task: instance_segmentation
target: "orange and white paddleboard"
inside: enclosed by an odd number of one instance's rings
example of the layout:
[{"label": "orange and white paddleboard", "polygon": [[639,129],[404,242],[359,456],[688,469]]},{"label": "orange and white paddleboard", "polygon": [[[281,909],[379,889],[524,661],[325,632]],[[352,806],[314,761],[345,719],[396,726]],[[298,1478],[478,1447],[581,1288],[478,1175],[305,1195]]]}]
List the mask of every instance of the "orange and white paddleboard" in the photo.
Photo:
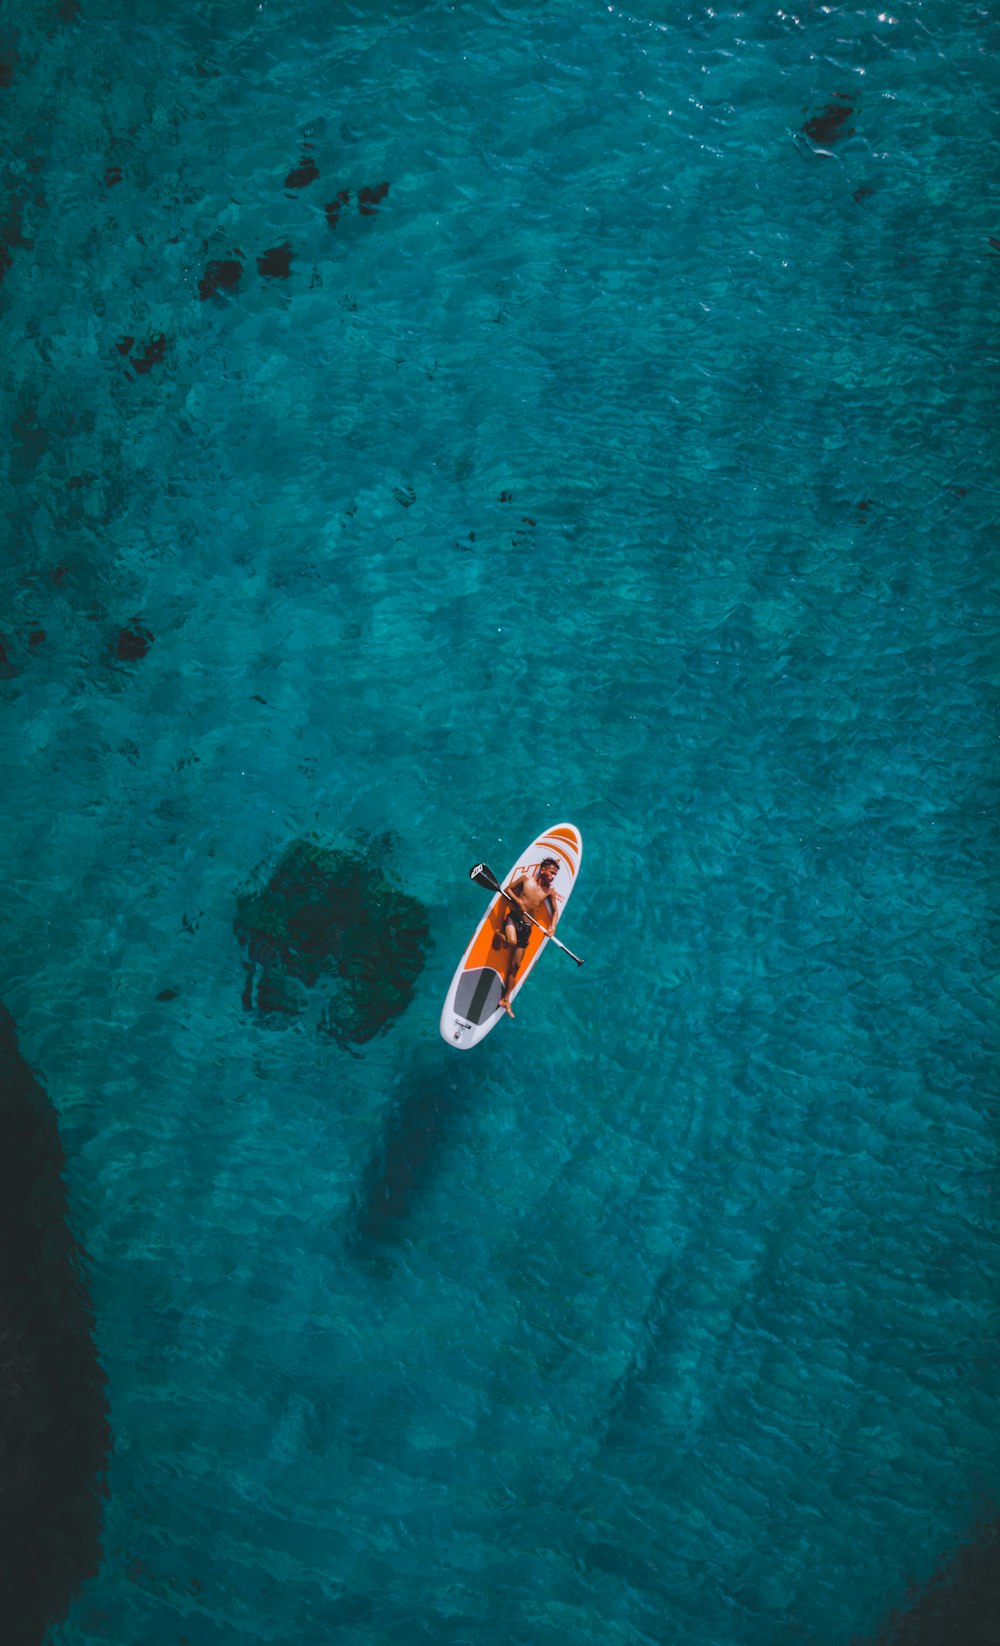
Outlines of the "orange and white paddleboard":
[{"label": "orange and white paddleboard", "polygon": [[[440,1019],[441,1036],[456,1049],[470,1049],[480,1042],[506,1014],[499,1004],[511,950],[499,943],[510,904],[499,894],[494,897],[477,928],[451,982]],[[582,857],[582,837],[571,823],[560,823],[545,831],[525,851],[499,883],[505,888],[524,874],[533,874],[545,857],[555,858],[560,864],[551,892],[560,916],[573,890]],[[547,935],[534,925],[510,997],[512,1005],[550,939]]]}]

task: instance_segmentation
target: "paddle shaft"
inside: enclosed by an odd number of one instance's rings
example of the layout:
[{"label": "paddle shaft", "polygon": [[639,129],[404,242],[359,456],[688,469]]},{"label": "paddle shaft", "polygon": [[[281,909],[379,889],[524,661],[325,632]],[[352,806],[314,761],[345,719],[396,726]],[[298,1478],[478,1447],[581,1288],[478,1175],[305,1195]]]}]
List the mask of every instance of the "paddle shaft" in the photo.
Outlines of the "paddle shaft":
[{"label": "paddle shaft", "polygon": [[[487,865],[477,865],[470,875],[471,878],[506,897],[511,904],[516,904],[513,894],[503,888]],[[584,964],[583,960],[552,934],[527,911],[517,904],[524,918],[537,927],[547,939],[568,955],[579,967]]]}]

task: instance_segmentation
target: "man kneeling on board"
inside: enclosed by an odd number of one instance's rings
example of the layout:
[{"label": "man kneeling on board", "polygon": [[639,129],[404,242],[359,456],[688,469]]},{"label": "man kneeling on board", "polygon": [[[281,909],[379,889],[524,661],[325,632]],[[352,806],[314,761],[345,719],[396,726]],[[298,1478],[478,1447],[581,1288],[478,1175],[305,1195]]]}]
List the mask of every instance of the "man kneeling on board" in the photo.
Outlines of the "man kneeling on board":
[{"label": "man kneeling on board", "polygon": [[554,932],[559,916],[552,887],[559,869],[559,862],[553,858],[544,858],[532,876],[522,876],[505,888],[513,900],[509,907],[502,933],[497,940],[499,946],[507,946],[511,951],[499,1005],[510,1017],[514,1017],[509,998],[530,937],[531,927],[530,916],[546,927],[550,935]]}]

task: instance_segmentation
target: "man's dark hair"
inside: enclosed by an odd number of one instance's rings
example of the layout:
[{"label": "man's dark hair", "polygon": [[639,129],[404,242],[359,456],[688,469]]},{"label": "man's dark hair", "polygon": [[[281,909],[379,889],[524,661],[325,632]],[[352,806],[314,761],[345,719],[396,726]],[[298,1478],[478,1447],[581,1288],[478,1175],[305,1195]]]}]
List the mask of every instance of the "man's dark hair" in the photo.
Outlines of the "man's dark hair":
[{"label": "man's dark hair", "polygon": [[545,867],[551,865],[557,869],[560,867],[559,861],[551,856],[543,859],[539,865],[540,869]]}]

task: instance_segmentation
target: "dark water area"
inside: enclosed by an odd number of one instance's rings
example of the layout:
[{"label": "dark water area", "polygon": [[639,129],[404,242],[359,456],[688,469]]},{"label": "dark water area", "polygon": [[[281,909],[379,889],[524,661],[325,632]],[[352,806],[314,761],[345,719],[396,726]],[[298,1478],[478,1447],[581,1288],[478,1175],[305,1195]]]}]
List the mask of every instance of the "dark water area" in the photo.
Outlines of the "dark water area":
[{"label": "dark water area", "polygon": [[52,1624],[63,1619],[83,1581],[96,1573],[100,1559],[102,1514],[111,1439],[105,1378],[95,1348],[93,1311],[87,1285],[85,1256],[73,1233],[64,1177],[65,1157],[52,1104],[19,1050],[13,1017],[0,1005],[0,1448],[0,1639],[12,1646],[40,1646]]},{"label": "dark water area", "polygon": [[410,1069],[387,1105],[384,1127],[364,1173],[358,1200],[355,1223],[350,1235],[350,1243],[385,1242],[402,1235],[416,1199],[425,1192],[439,1167],[458,1112],[474,1097],[475,1085],[470,1072],[442,1070],[436,1063]]},{"label": "dark water area", "polygon": [[945,1558],[930,1582],[920,1591],[915,1584],[911,1602],[894,1612],[881,1631],[863,1641],[858,1640],[854,1646],[960,1646],[994,1646],[1000,1626],[1000,1520],[994,1519],[984,1522],[970,1542]]}]

